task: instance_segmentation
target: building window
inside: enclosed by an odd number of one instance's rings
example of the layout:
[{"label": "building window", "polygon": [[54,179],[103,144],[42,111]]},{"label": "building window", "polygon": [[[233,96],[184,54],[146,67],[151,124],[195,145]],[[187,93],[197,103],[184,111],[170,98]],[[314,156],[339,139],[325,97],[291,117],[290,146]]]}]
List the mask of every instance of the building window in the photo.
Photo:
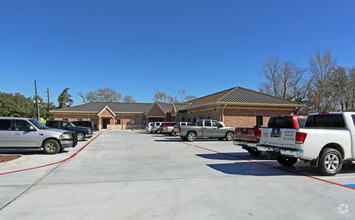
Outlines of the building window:
[{"label": "building window", "polygon": [[190,118],[188,118],[188,122],[190,122]]},{"label": "building window", "polygon": [[185,122],[185,118],[182,118],[182,122]]},{"label": "building window", "polygon": [[147,121],[146,123],[146,120],[143,120],[143,124],[146,125]]},{"label": "building window", "polygon": [[93,124],[97,124],[97,120],[96,119],[92,119],[91,121]]},{"label": "building window", "polygon": [[82,121],[82,118],[77,118],[77,121]]},{"label": "building window", "polygon": [[193,123],[196,123],[196,118],[194,118],[193,121]]},{"label": "building window", "polygon": [[133,119],[130,120],[130,125],[135,125],[135,120]]},{"label": "building window", "polygon": [[115,120],[115,124],[118,125],[122,124],[121,123],[120,119],[116,119],[118,120]]},{"label": "building window", "polygon": [[263,116],[256,116],[256,126],[262,126],[263,124]]},{"label": "building window", "polygon": [[68,121],[68,118],[63,118],[63,120]]}]

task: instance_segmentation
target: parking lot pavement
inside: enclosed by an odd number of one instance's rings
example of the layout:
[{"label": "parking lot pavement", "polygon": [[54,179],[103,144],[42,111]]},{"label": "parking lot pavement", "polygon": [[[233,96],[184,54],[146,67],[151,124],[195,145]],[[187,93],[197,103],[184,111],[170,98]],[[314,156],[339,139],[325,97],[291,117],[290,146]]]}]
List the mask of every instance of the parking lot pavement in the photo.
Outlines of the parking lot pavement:
[{"label": "parking lot pavement", "polygon": [[[101,136],[91,143],[74,158],[58,165],[25,172],[21,172],[0,176],[1,187],[11,191],[6,198],[0,197],[1,204],[0,219],[80,219],[200,219],[239,219],[243,218],[264,219],[286,218],[291,219],[317,219],[321,218],[342,219],[352,219],[355,209],[355,203],[353,199],[354,190],[343,185],[355,183],[355,167],[351,164],[345,166],[343,172],[334,177],[319,176],[315,170],[299,162],[292,168],[282,168],[277,162],[270,160],[263,154],[259,157],[251,157],[243,150],[226,141],[206,140],[192,142],[182,142],[179,138],[134,131],[104,131]],[[35,154],[25,158],[34,166],[38,158]],[[3,206],[11,195],[14,200],[10,204]],[[22,190],[23,194],[18,195]]]}]

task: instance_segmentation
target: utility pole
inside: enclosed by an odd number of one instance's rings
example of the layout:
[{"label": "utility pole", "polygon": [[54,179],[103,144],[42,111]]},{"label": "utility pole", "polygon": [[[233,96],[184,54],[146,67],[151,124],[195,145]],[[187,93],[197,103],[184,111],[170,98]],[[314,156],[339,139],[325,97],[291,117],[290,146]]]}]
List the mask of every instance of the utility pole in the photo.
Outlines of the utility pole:
[{"label": "utility pole", "polygon": [[50,101],[49,94],[49,90],[47,87],[48,104],[48,120],[52,119],[50,117]]},{"label": "utility pole", "polygon": [[35,98],[37,113],[37,120],[40,121],[40,117],[39,108],[38,99],[37,92],[36,79],[35,81]]}]

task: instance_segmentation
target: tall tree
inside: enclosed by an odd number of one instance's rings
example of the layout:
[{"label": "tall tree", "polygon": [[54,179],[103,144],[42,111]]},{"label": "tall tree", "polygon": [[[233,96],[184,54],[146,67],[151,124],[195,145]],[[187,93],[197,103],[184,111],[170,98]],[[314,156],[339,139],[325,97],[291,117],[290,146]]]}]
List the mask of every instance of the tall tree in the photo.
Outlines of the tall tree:
[{"label": "tall tree", "polygon": [[333,72],[329,84],[330,82],[331,90],[332,102],[332,106],[331,110],[340,110],[342,111],[347,110],[346,102],[348,99],[348,86],[349,82],[348,77],[346,73],[346,68],[339,66],[337,66],[335,70]]},{"label": "tall tree", "polygon": [[136,101],[137,100],[133,99],[133,95],[127,95],[123,98],[123,102],[128,103],[136,103]]},{"label": "tall tree", "polygon": [[88,93],[84,94],[81,92],[77,94],[82,98],[84,103],[93,102],[118,102],[122,100],[122,95],[108,87],[106,88],[100,88],[95,91],[89,91]]},{"label": "tall tree", "polygon": [[332,56],[330,50],[325,50],[322,54],[318,48],[315,54],[311,58],[309,62],[310,63],[309,68],[312,78],[312,84],[311,89],[309,95],[309,101],[314,108],[313,111],[319,112],[324,111],[328,111],[332,109],[332,88],[330,85],[332,74],[335,69],[336,65],[336,60]]},{"label": "tall tree", "polygon": [[178,94],[180,95],[180,102],[184,102],[184,100],[186,96],[186,90],[184,89],[182,90],[178,90]]},{"label": "tall tree", "polygon": [[59,108],[62,108],[71,106],[73,103],[73,99],[72,101],[71,96],[68,92],[69,88],[65,88],[62,92],[58,97]]},{"label": "tall tree", "polygon": [[192,100],[198,98],[195,96],[191,95],[187,95],[186,97],[185,95],[184,101],[188,102]]},{"label": "tall tree", "polygon": [[303,77],[305,72],[305,70],[299,67],[295,62],[285,61],[280,61],[278,57],[273,56],[268,58],[263,62],[262,71],[261,71],[266,80],[266,82],[259,87],[260,91],[274,96],[280,98],[287,100],[294,101],[301,101],[305,98],[305,94],[308,87],[306,81]]},{"label": "tall tree", "polygon": [[27,98],[19,93],[14,93],[16,94],[10,93],[0,92],[0,116],[19,117],[33,117],[36,115],[36,111],[35,107],[34,102],[31,98]]},{"label": "tall tree", "polygon": [[154,101],[167,102],[167,96],[165,92],[156,91],[156,92],[153,99]]},{"label": "tall tree", "polygon": [[171,103],[179,103],[179,99],[178,101],[177,98],[169,95],[167,97],[168,102]]},{"label": "tall tree", "polygon": [[348,76],[348,80],[349,80],[347,88],[347,95],[348,93],[346,104],[347,109],[350,109],[355,110],[355,67],[353,67],[348,70],[349,75]]}]

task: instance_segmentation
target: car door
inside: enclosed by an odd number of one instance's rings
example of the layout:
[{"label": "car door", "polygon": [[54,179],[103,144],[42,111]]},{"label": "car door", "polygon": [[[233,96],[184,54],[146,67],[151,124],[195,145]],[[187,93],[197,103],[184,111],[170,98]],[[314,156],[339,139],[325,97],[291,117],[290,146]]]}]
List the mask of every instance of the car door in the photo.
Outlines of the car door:
[{"label": "car door", "polygon": [[14,146],[19,147],[39,147],[38,144],[39,132],[35,129],[36,130],[31,130],[31,125],[33,129],[34,127],[28,121],[24,120],[16,119],[14,124],[14,143],[13,141]]},{"label": "car door", "polygon": [[13,141],[13,132],[11,129],[12,120],[10,119],[0,119],[0,147],[12,147]]},{"label": "car door", "polygon": [[203,133],[203,137],[214,137],[214,128],[212,126],[211,120],[204,120]]},{"label": "car door", "polygon": [[215,130],[214,131],[214,137],[224,137],[226,133],[226,129],[222,126],[222,124],[217,121],[212,120],[212,126]]}]

